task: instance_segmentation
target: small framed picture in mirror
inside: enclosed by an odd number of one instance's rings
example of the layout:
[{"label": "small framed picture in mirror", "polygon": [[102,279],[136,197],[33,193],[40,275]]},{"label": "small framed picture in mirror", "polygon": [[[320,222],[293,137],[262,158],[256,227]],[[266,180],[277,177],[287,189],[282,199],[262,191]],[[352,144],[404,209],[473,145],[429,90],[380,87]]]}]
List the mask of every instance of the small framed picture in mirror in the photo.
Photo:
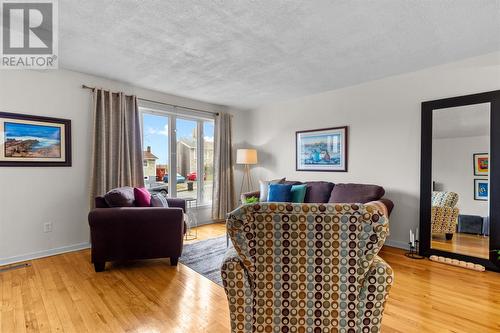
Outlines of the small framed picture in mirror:
[{"label": "small framed picture in mirror", "polygon": [[477,154],[473,154],[474,166],[474,175],[477,176],[488,176],[489,174],[489,158],[488,153],[475,153]]},{"label": "small framed picture in mirror", "polygon": [[488,181],[487,179],[474,179],[474,200],[487,201],[488,201],[489,194]]}]

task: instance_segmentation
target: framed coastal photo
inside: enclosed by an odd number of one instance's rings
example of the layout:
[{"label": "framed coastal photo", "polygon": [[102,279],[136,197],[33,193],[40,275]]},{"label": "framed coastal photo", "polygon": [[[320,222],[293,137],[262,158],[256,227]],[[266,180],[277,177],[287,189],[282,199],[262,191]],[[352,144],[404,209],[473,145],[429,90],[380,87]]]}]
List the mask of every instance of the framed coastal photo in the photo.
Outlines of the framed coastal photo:
[{"label": "framed coastal photo", "polygon": [[474,200],[487,201],[489,197],[489,191],[488,180],[486,179],[474,179]]},{"label": "framed coastal photo", "polygon": [[488,176],[489,174],[489,154],[487,153],[475,153],[477,154],[473,154],[474,168],[474,175],[477,176]]},{"label": "framed coastal photo", "polygon": [[296,131],[296,171],[316,171],[339,172],[347,172],[348,134],[348,126],[312,130]]},{"label": "framed coastal photo", "polygon": [[64,119],[36,116],[0,112],[0,166],[71,166],[71,121]]}]

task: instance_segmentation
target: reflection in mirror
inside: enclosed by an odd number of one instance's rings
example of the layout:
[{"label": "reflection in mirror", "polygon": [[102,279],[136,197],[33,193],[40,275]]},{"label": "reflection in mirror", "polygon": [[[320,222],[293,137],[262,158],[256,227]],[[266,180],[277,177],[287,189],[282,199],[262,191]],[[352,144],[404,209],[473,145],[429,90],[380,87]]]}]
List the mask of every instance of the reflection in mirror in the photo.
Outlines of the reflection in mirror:
[{"label": "reflection in mirror", "polygon": [[489,255],[489,216],[488,183],[490,139],[490,103],[479,104],[433,110],[432,165],[432,185],[431,248],[448,252],[452,252],[487,259]]}]

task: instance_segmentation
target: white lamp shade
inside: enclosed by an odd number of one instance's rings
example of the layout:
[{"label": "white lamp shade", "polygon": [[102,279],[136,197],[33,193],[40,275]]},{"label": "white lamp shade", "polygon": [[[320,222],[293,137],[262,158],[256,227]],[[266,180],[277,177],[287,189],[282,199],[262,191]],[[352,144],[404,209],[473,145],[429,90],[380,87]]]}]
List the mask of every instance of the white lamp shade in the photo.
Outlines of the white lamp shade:
[{"label": "white lamp shade", "polygon": [[239,164],[257,164],[257,151],[254,149],[237,149],[236,156],[236,163]]}]

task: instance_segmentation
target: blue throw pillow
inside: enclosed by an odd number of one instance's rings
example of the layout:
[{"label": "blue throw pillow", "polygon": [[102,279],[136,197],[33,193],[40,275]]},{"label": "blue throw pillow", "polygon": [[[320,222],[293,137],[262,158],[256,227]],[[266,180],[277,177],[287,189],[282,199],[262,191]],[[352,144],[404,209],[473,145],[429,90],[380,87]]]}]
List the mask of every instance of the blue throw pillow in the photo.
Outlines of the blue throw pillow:
[{"label": "blue throw pillow", "polygon": [[292,192],[291,194],[292,185],[278,184],[270,184],[268,188],[268,202],[291,202],[292,200]]},{"label": "blue throw pillow", "polygon": [[307,188],[307,186],[306,184],[303,184],[299,185],[293,185],[291,189],[292,201],[294,203],[303,203],[304,201]]}]

